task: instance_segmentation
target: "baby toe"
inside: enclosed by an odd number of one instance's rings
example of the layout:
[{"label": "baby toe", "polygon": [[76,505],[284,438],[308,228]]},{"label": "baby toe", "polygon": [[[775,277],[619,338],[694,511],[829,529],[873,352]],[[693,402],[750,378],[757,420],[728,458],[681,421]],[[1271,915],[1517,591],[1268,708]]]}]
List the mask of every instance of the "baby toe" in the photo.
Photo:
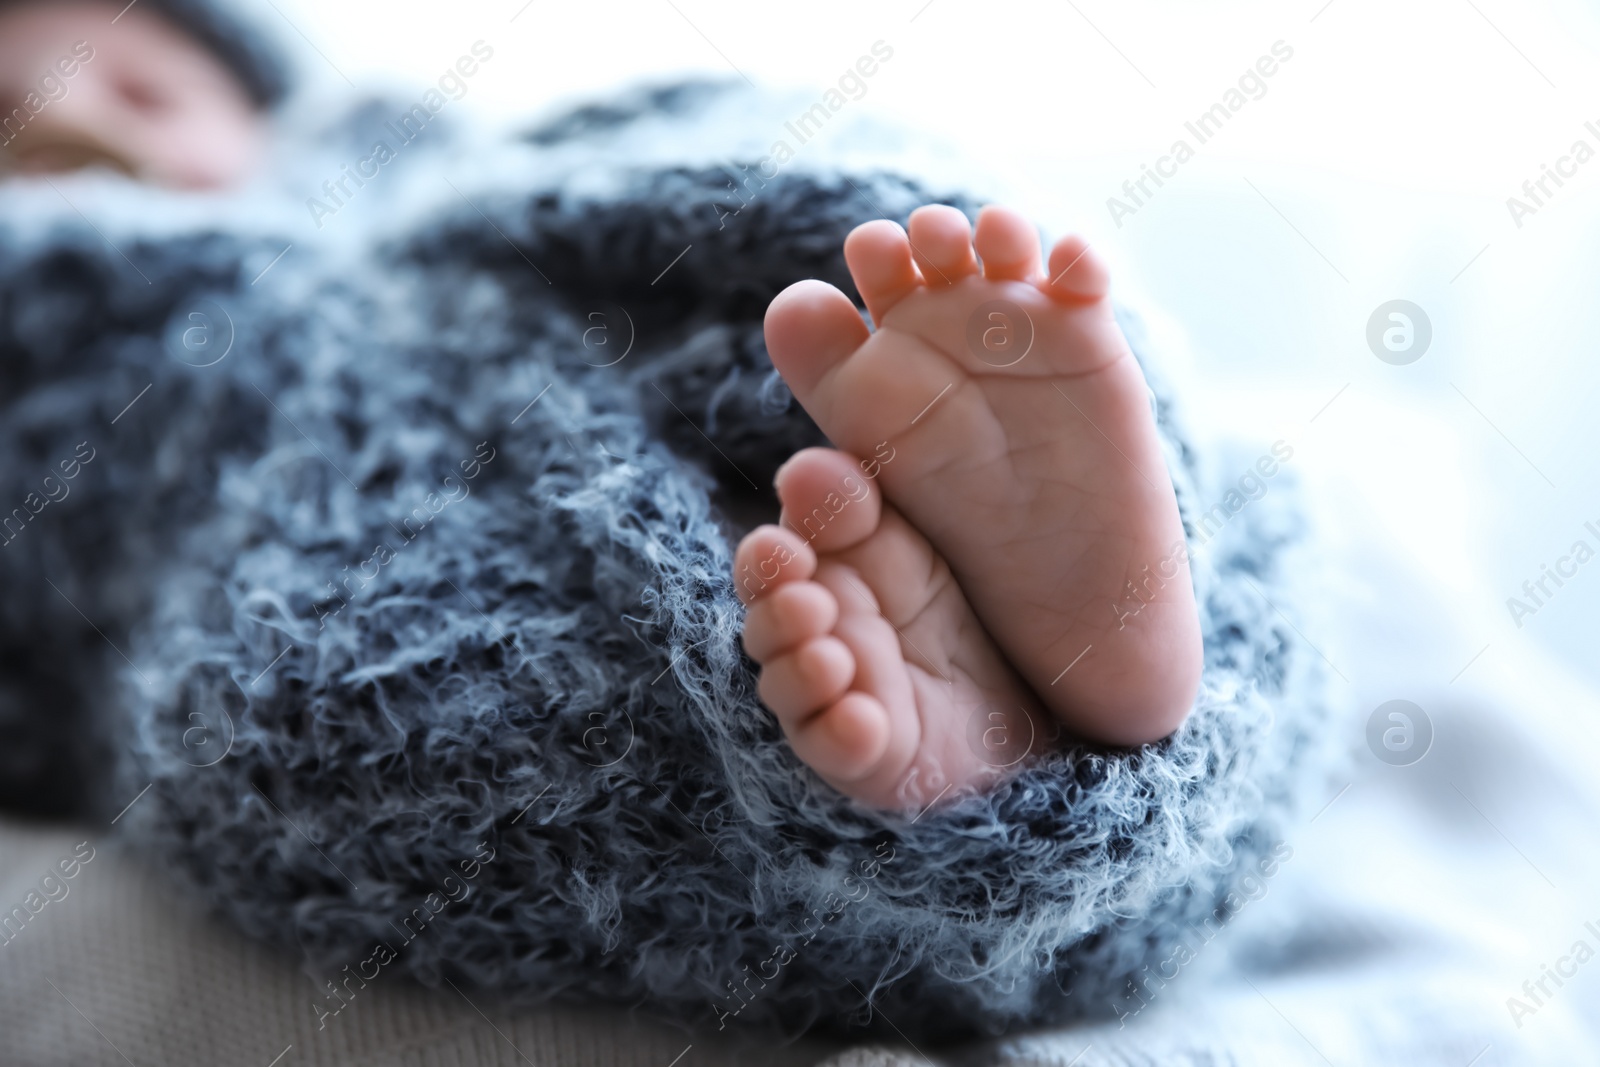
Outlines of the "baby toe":
[{"label": "baby toe", "polygon": [[809,579],[815,573],[817,562],[815,553],[805,541],[791,531],[776,525],[763,525],[745,536],[738,547],[734,562],[734,578],[737,594],[744,603],[751,604],[773,589],[787,583]]},{"label": "baby toe", "polygon": [[891,728],[889,713],[878,700],[864,693],[852,691],[789,733],[790,744],[796,755],[826,779],[846,783],[859,781],[877,772],[890,746]]},{"label": "baby toe", "polygon": [[963,212],[949,205],[927,205],[914,210],[908,219],[908,236],[914,260],[930,286],[950,284],[977,273],[978,267],[972,244],[972,226]]},{"label": "baby toe", "polygon": [[765,662],[811,639],[830,633],[840,614],[837,599],[827,588],[815,582],[797,581],[780,586],[754,603],[747,613],[742,642],[748,655],[758,662]]},{"label": "baby toe", "polygon": [[922,284],[922,279],[914,262],[906,233],[898,224],[888,220],[875,220],[856,227],[845,239],[844,255],[853,280],[874,321],[881,324],[887,311]]},{"label": "baby toe", "polygon": [[1049,257],[1048,278],[1041,287],[1054,298],[1065,300],[1096,300],[1106,295],[1109,289],[1109,269],[1085,239],[1077,235],[1069,235],[1056,242]]},{"label": "baby toe", "polygon": [[823,636],[811,640],[763,665],[758,685],[758,692],[763,702],[779,719],[786,729],[800,725],[803,719],[839,700],[848,689],[856,670],[855,658],[846,644],[835,637]]},{"label": "baby toe", "polygon": [[865,477],[858,460],[843,451],[817,447],[798,452],[777,472],[777,487],[783,510],[781,521],[785,527],[802,537],[817,551],[827,553],[841,551],[866,540],[878,527],[883,504],[872,479]]},{"label": "baby toe", "polygon": [[814,392],[827,374],[858,349],[869,338],[869,332],[856,307],[842,291],[821,280],[809,279],[794,283],[781,292],[770,304],[764,318],[764,338],[774,366],[803,405],[815,402]]},{"label": "baby toe", "polygon": [[1002,207],[988,206],[980,211],[975,230],[974,244],[982,261],[985,278],[995,281],[1011,280],[1026,281],[1035,278],[1040,272],[1039,235],[1032,223],[1016,212]]}]

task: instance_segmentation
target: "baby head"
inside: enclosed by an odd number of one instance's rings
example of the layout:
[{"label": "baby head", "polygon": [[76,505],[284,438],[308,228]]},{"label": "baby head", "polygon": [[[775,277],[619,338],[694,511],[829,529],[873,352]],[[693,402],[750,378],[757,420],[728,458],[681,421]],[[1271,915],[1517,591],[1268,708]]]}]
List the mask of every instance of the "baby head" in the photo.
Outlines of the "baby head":
[{"label": "baby head", "polygon": [[266,111],[285,91],[282,71],[257,42],[210,5],[193,0],[27,0],[0,0],[0,173],[51,174],[98,166],[115,169],[140,180],[180,189],[216,189],[233,185],[249,174],[262,146]]}]

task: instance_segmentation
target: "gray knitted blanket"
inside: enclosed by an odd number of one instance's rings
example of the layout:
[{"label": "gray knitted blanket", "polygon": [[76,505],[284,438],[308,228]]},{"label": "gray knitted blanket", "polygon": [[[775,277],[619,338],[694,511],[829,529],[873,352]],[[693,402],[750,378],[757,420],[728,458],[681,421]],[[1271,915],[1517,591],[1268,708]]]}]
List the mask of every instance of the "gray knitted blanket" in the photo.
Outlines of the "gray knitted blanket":
[{"label": "gray knitted blanket", "polygon": [[[1299,528],[1282,492],[1252,502],[1215,477],[1185,440],[1169,395],[1154,400],[1193,553],[1207,664],[1196,709],[1172,739],[1133,751],[1065,740],[987,793],[914,818],[863,810],[831,791],[792,755],[757,698],[729,568],[740,516],[769,507],[771,473],[794,450],[822,439],[769,366],[759,324],[769,298],[803,276],[849,287],[840,244],[853,225],[932,201],[976,203],[891,170],[842,170],[803,154],[754,187],[744,146],[781,129],[746,95],[692,84],[635,94],[573,112],[516,141],[479,145],[434,128],[323,215],[306,202],[390,135],[383,104],[318,135],[272,178],[226,202],[195,205],[111,180],[72,186],[72,211],[45,185],[22,190],[0,219],[0,583],[0,802],[44,811],[72,808],[84,781],[108,781],[97,809],[208,906],[306,961],[309,1011],[330,1018],[383,970],[516,998],[621,1002],[690,1024],[881,1032],[929,1041],[1136,1010],[1148,968],[1170,967],[1187,930],[1224,920],[1243,880],[1269,877],[1324,715],[1312,654],[1280,613],[1295,610],[1287,560]],[[1131,317],[1126,324],[1152,382],[1161,376]]]}]

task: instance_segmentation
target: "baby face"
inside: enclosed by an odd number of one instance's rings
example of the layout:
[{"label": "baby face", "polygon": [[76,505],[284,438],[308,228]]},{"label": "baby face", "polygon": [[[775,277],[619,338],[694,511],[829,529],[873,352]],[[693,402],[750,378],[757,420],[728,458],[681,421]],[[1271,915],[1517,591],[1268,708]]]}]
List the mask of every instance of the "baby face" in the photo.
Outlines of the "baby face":
[{"label": "baby face", "polygon": [[57,173],[98,166],[115,169],[140,180],[182,189],[214,189],[234,184],[248,174],[260,150],[264,124],[247,93],[223,63],[205,47],[155,13],[102,0],[37,0],[0,5],[0,172]]}]

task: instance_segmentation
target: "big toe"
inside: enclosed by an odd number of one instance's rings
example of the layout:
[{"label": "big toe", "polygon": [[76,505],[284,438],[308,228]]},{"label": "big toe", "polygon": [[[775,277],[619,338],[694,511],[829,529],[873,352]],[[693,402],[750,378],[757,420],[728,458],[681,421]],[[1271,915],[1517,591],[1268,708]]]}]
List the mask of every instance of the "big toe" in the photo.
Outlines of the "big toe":
[{"label": "big toe", "polygon": [[870,334],[854,304],[836,287],[817,280],[805,280],[790,285],[772,301],[765,316],[764,329],[768,351],[774,365],[789,386],[804,403],[829,372],[864,343]]},{"label": "big toe", "polygon": [[882,509],[881,500],[871,478],[866,477],[859,462],[851,455],[833,449],[814,447],[797,453],[779,469],[776,479],[778,494],[783,506],[782,521],[789,529],[805,538],[815,551],[826,553],[839,552],[861,543],[878,529]]}]

